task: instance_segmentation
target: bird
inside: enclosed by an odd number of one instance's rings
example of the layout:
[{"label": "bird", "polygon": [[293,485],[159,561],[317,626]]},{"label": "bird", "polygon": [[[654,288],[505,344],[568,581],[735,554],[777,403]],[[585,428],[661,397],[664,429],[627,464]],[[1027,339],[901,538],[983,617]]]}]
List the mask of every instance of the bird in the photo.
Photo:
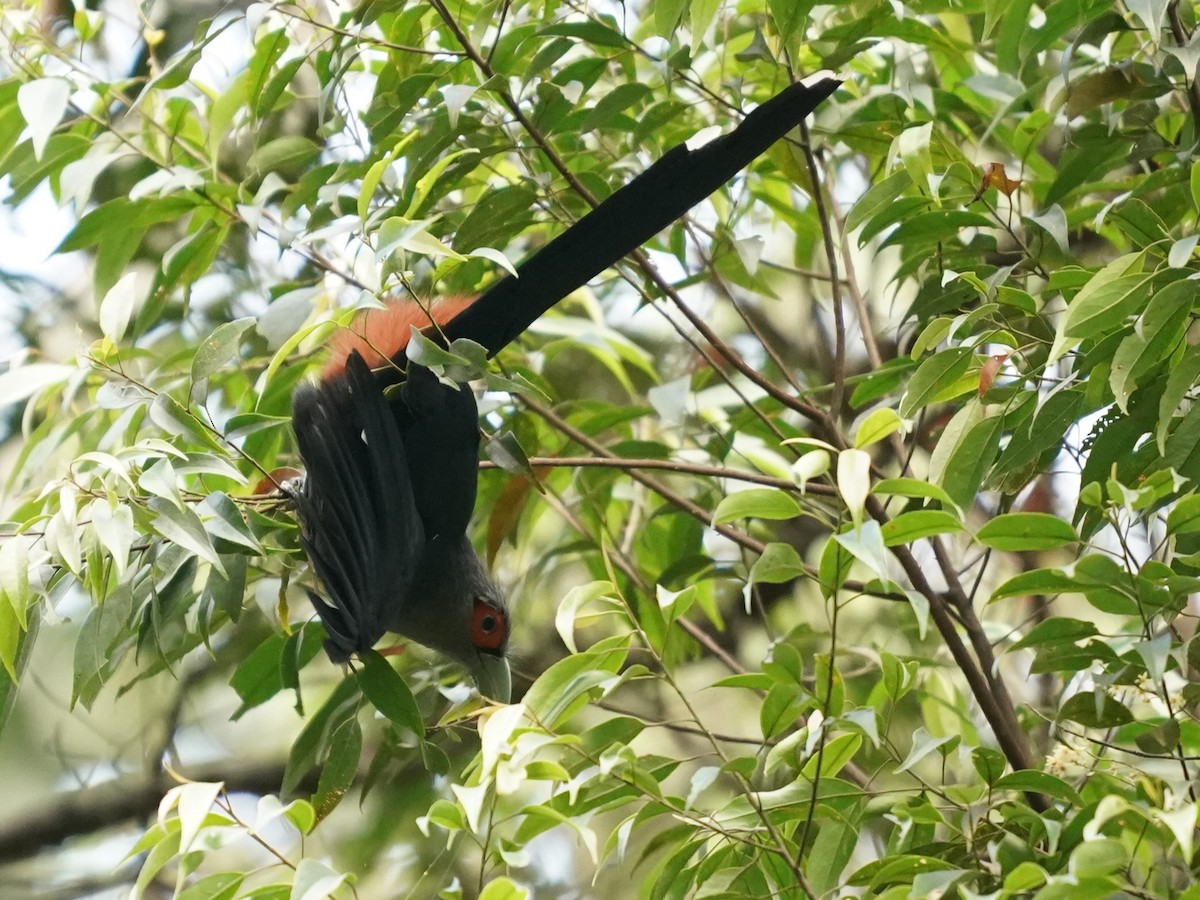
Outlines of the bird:
[{"label": "bird", "polygon": [[[410,364],[405,372],[391,361],[405,351],[411,326],[430,326],[434,320],[414,301],[367,312],[336,344],[319,384],[302,385],[293,397],[293,425],[307,472],[301,489],[294,494],[302,525],[301,545],[334,604],[312,591],[308,594],[327,630],[326,652],[335,663],[371,648],[385,631],[397,632],[446,654],[471,672],[483,695],[507,702],[512,686],[507,660],[508,612],[505,600],[471,546],[466,533],[475,501],[480,435],[475,397],[467,385],[446,384],[426,368]],[[434,305],[444,316],[462,305],[453,302]]]},{"label": "bird", "polygon": [[305,472],[291,492],[300,522],[300,543],[326,596],[309,589],[309,597],[326,630],[325,650],[332,661],[339,664],[372,648],[385,632],[395,632],[444,654],[468,670],[483,696],[506,704],[511,696],[511,676],[507,655],[511,622],[508,604],[473,549],[466,532],[475,502],[480,431],[475,397],[467,385],[448,383],[406,357],[414,328],[445,345],[460,339],[474,341],[492,358],[553,305],[675,221],[764,152],[834,92],[841,81],[823,78],[791,85],[747,115],[734,130],[695,149],[683,143],[672,150],[476,298],[451,297],[431,302],[401,301],[365,313],[338,338],[319,382],[300,384],[293,396],[293,427]]}]

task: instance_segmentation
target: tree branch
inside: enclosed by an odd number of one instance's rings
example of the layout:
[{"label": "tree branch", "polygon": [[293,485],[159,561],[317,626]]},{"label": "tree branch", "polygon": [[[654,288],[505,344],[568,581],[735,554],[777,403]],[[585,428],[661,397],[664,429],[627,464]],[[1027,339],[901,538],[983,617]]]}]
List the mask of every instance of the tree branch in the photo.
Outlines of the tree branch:
[{"label": "tree branch", "polygon": [[[164,794],[178,783],[166,773],[161,771],[155,776],[123,776],[93,787],[52,795],[43,804],[15,819],[0,824],[0,862],[9,862],[30,857],[73,838],[89,835],[130,822],[143,820],[155,813]],[[223,781],[228,792],[264,795],[278,792],[282,781],[285,763],[282,759],[245,763],[235,768],[226,761],[189,767],[187,774],[194,781]],[[315,790],[316,781],[302,783],[302,790]]]}]

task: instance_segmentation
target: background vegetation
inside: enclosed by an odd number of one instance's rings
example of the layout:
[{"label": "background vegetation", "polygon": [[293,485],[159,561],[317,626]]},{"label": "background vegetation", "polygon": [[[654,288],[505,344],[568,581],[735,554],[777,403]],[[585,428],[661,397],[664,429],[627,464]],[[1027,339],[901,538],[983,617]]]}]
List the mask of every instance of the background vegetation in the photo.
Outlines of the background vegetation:
[{"label": "background vegetation", "polygon": [[[1161,0],[976,0],[818,5],[790,0],[316,2],[211,7],[113,2],[0,9],[0,170],[9,226],[58,242],[50,260],[5,258],[3,310],[18,346],[0,380],[7,437],[0,568],[0,662],[3,666],[1,889],[6,896],[388,897],[722,896],[1194,897],[1200,655],[1191,596],[1200,590],[1200,351],[1195,344],[1200,97],[1195,5]],[[825,68],[845,81],[808,124],[684,220],[557,308],[496,360],[480,403],[489,443],[473,534],[515,607],[515,705],[482,705],[454,667],[416,647],[343,673],[323,656],[291,510],[255,486],[266,471],[297,461],[288,420],[292,388],[318,370],[323,342],[375,297],[475,292],[673,146],[712,126],[724,129],[790,82]]]}]

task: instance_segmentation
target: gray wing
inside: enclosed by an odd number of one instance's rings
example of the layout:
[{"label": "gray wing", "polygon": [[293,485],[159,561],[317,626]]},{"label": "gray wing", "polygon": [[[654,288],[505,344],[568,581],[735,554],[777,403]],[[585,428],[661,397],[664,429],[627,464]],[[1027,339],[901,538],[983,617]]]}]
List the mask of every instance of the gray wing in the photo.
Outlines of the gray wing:
[{"label": "gray wing", "polygon": [[296,391],[292,421],[307,472],[304,484],[295,499],[301,522],[301,543],[331,602],[309,593],[328,633],[326,650],[335,662],[345,661],[352,653],[367,650],[380,638],[405,601],[425,542],[425,533],[414,502],[408,462],[398,423],[380,386],[358,353],[350,354],[344,376]]}]

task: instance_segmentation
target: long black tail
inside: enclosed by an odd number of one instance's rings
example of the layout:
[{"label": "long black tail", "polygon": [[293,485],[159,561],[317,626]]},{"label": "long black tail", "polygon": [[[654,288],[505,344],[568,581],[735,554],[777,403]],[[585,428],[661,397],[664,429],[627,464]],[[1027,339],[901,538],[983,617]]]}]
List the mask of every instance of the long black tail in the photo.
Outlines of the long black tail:
[{"label": "long black tail", "polygon": [[841,84],[836,79],[825,79],[811,86],[794,84],[750,113],[734,131],[691,151],[683,144],[669,151],[643,173],[624,186],[517,268],[519,277],[506,276],[441,329],[448,339],[467,338],[483,345],[491,357],[519,335],[554,304],[654,236],[717,189],[799,123]]}]

